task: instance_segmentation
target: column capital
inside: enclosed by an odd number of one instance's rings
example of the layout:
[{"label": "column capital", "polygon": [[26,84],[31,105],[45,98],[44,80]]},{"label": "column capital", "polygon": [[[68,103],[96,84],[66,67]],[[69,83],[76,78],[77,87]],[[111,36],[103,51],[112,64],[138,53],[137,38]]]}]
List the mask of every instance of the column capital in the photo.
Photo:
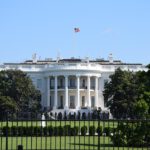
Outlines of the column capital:
[{"label": "column capital", "polygon": [[100,75],[96,75],[96,77],[100,78],[101,77],[101,73]]}]

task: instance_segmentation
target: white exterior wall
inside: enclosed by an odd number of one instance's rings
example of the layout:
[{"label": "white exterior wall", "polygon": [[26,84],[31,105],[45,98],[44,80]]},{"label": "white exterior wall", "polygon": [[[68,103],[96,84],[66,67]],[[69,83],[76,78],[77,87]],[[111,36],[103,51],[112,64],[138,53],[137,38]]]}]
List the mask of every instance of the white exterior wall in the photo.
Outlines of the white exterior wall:
[{"label": "white exterior wall", "polygon": [[[59,63],[55,62],[54,64],[47,64],[43,65],[39,64],[17,64],[13,65],[9,64],[3,65],[0,66],[0,70],[15,69],[19,69],[25,72],[29,75],[32,80],[34,84],[41,92],[42,97],[42,101],[41,103],[43,107],[54,109],[58,109],[58,108],[54,108],[55,94],[55,81],[50,80],[56,76],[57,76],[57,103],[57,107],[61,106],[60,105],[60,97],[62,94],[63,98],[63,104],[65,107],[65,76],[67,76],[68,80],[68,108],[64,108],[66,109],[70,109],[70,96],[75,96],[75,105],[76,107],[78,101],[77,98],[77,76],[79,76],[79,100],[80,98],[79,105],[81,109],[82,101],[82,96],[85,96],[85,106],[89,107],[88,106],[89,102],[88,101],[88,85],[95,86],[95,78],[98,77],[98,102],[96,107],[101,107],[102,109],[103,110],[108,109],[104,107],[104,100],[103,96],[104,84],[105,80],[110,81],[109,76],[114,73],[116,68],[120,67],[123,70],[138,71],[147,69],[144,66],[140,65],[112,65],[114,64],[106,65],[101,65],[97,63],[66,63]],[[71,89],[70,86],[70,80],[72,77],[75,81],[75,88]],[[95,97],[96,93],[96,89],[90,89],[90,97],[93,96]],[[60,78],[64,79],[63,80],[63,88],[61,89],[58,88],[60,85]],[[54,88],[52,90],[49,84],[49,87],[48,85],[48,78]],[[82,88],[82,83],[84,79],[85,81],[85,88]],[[90,84],[88,84],[87,78],[90,77]],[[51,98],[51,106],[47,106],[50,105],[50,96]],[[96,97],[95,100],[96,102]]]}]

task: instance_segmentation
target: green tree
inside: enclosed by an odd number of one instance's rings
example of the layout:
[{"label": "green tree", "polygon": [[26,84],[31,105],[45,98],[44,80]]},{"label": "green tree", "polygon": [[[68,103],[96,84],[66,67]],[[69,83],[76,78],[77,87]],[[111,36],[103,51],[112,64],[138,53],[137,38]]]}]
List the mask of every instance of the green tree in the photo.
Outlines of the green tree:
[{"label": "green tree", "polygon": [[148,113],[149,107],[145,100],[143,99],[138,100],[140,101],[135,102],[134,110],[135,110],[136,115],[139,119],[142,118],[146,118],[146,117]]},{"label": "green tree", "polygon": [[140,94],[141,92],[141,99],[144,99],[147,104],[148,104],[149,108],[148,112],[149,112],[150,115],[150,63],[148,66],[147,64],[147,69],[149,70],[145,71],[142,71],[137,73],[137,74],[139,78],[139,87],[141,87]]},{"label": "green tree", "polygon": [[8,96],[0,96],[0,115],[1,113],[0,118],[2,118],[7,114],[5,113],[12,112],[10,113],[17,111],[18,109],[18,108],[15,101],[10,97]]},{"label": "green tree", "polygon": [[114,117],[118,118],[127,117],[132,117],[133,112],[134,104],[137,100],[139,97],[139,89],[137,82],[138,84],[138,78],[135,73],[133,73],[129,71],[122,71],[120,68],[116,70],[114,74],[110,76],[110,82],[106,83],[105,86],[104,95],[104,99],[106,104],[110,109],[110,110]]},{"label": "green tree", "polygon": [[3,108],[6,110],[11,107],[8,105],[13,104],[10,106],[15,108],[12,110],[16,110],[16,108],[21,112],[37,112],[39,111],[41,107],[40,102],[41,98],[40,93],[34,86],[31,80],[27,74],[19,70],[8,70],[4,71],[0,71],[0,97],[1,95],[2,99],[7,98],[7,104],[6,102]]}]

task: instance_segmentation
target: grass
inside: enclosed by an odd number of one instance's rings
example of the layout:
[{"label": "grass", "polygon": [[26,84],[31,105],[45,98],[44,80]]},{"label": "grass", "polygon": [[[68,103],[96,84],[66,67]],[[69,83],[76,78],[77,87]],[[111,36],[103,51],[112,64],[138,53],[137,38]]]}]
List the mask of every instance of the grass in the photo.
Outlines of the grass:
[{"label": "grass", "polygon": [[[68,150],[97,150],[98,148],[98,137],[96,136],[77,136],[73,137],[69,136],[65,137],[63,136],[61,137],[9,137],[8,140],[8,150],[15,150],[17,149],[17,145],[23,145],[23,149],[26,150],[34,150],[32,149],[39,150],[57,149]],[[113,147],[109,137],[100,137],[100,149],[103,150],[146,150],[149,148],[142,148],[124,147]],[[6,150],[6,146],[5,148],[6,142],[6,137],[5,139],[4,137],[0,139],[0,149],[2,150]]]},{"label": "grass", "polygon": [[[96,128],[98,125],[98,121],[90,121],[86,120],[88,121],[46,121],[46,125],[48,126],[52,125],[53,126],[58,126],[71,125],[71,127],[78,126],[89,126],[94,125]],[[8,124],[9,127],[14,126],[41,126],[41,121],[9,121]],[[100,121],[100,126],[105,127],[117,127],[118,122],[116,121]],[[0,127],[6,126],[6,122],[0,122]]]},{"label": "grass", "polygon": [[[58,137],[60,136],[54,137],[55,136],[51,137],[8,137],[8,150],[17,150],[17,146],[19,145],[23,145],[23,149],[26,150],[48,150],[52,149],[73,150],[97,150],[98,148],[98,136],[64,136]],[[96,128],[98,125],[98,121],[46,121],[46,125],[48,126],[52,125],[53,126],[58,126],[71,125],[71,127],[78,126],[82,127],[83,126],[93,126],[93,124]],[[148,148],[142,148],[124,147],[113,147],[113,145],[109,137],[105,136],[101,136],[100,139],[100,149],[103,150],[148,150]],[[41,126],[41,121],[10,121],[9,120],[8,125],[9,127],[14,126]],[[117,127],[118,123],[117,121],[100,121],[100,125],[103,127],[113,127],[113,128]],[[6,150],[6,137],[0,137],[0,150]],[[4,127],[8,124],[6,122],[0,122],[0,127]]]}]

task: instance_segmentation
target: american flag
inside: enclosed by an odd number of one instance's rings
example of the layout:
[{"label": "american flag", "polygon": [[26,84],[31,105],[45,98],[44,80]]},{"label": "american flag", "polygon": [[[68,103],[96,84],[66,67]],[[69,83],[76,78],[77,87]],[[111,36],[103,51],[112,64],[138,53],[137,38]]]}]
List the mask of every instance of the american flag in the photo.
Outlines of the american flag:
[{"label": "american flag", "polygon": [[76,32],[80,32],[80,29],[78,28],[74,28],[75,33]]}]

